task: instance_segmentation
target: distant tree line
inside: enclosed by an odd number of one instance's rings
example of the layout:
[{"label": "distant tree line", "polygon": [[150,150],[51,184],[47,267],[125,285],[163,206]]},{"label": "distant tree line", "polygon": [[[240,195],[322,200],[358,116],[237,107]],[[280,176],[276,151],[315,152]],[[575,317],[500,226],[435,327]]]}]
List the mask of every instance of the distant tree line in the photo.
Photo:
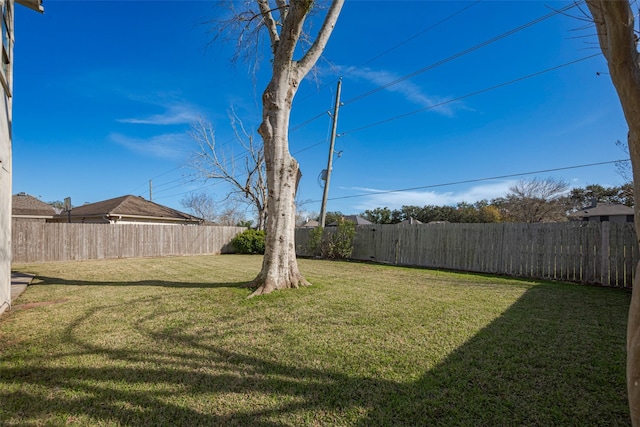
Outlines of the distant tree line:
[{"label": "distant tree line", "polygon": [[[426,223],[440,221],[455,223],[542,222],[556,222],[568,220],[568,214],[589,206],[595,201],[599,203],[622,204],[630,207],[634,206],[633,183],[628,183],[618,186],[607,187],[597,184],[588,185],[582,188],[569,188],[569,184],[564,181],[549,178],[541,180],[522,180],[513,185],[504,196],[490,200],[483,200],[473,203],[461,202],[455,205],[447,205],[403,206],[399,209],[380,207],[362,212],[358,215],[376,224],[396,224],[411,218]],[[181,200],[181,204],[196,216],[221,225],[237,225],[252,227],[254,222],[245,219],[246,210],[237,203],[224,203],[218,206],[210,194],[190,194]],[[339,223],[346,215],[338,211],[333,211],[326,214],[326,224]],[[317,219],[318,213],[301,212],[296,222],[301,225],[311,218]],[[51,202],[53,206],[59,205],[63,202]]]},{"label": "distant tree line", "polygon": [[[444,221],[452,223],[544,222],[568,221],[568,214],[589,206],[594,202],[622,204],[630,207],[634,205],[633,192],[633,183],[628,183],[615,187],[606,187],[597,184],[589,185],[583,188],[574,188],[569,190],[569,185],[565,181],[552,179],[538,180],[521,180],[510,188],[506,196],[490,200],[483,200],[473,203],[462,202],[452,206],[443,206],[427,205],[422,207],[416,206],[403,206],[399,209],[379,208],[364,211],[360,216],[376,224],[396,224],[411,218],[426,223],[437,221]],[[343,215],[338,212],[330,215],[335,216]]]}]

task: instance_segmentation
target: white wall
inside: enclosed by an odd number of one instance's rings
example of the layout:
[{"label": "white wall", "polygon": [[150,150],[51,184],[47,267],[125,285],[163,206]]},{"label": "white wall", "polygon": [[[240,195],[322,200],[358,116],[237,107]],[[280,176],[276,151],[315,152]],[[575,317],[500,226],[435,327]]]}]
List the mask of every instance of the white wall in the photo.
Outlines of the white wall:
[{"label": "white wall", "polygon": [[[10,306],[11,300],[11,218],[12,196],[12,154],[11,139],[12,99],[7,92],[7,88],[0,84],[0,314]],[[8,69],[8,77],[7,87],[12,91],[13,45],[13,13],[9,22],[10,30],[9,55],[11,59]],[[4,0],[9,2],[9,10],[13,12],[14,0]]]}]

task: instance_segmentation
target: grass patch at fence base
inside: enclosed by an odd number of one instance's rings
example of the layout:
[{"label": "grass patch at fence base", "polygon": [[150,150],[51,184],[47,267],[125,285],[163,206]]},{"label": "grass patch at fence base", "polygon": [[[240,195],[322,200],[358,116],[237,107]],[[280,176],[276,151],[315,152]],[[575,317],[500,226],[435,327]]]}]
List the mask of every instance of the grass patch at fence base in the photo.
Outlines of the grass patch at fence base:
[{"label": "grass patch at fence base", "polygon": [[[314,286],[246,300],[249,290],[239,287],[254,278],[261,266],[261,257],[228,255],[16,265],[15,269],[38,274],[34,282],[15,304],[33,308],[5,313],[0,319],[0,425],[162,426],[247,425],[265,426],[344,425],[474,425],[629,425],[624,371],[626,319],[630,294],[619,290],[537,282],[357,263],[300,260],[301,270]],[[65,301],[58,304],[39,304],[48,301]]]}]

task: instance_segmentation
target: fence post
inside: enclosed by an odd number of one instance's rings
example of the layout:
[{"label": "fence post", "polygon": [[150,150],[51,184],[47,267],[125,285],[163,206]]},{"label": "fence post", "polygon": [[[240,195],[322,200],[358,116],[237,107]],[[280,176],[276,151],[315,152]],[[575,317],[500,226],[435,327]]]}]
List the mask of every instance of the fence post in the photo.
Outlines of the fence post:
[{"label": "fence post", "polygon": [[610,228],[611,226],[609,221],[600,222],[601,230],[601,271],[600,284],[607,286],[612,286],[610,278]]}]

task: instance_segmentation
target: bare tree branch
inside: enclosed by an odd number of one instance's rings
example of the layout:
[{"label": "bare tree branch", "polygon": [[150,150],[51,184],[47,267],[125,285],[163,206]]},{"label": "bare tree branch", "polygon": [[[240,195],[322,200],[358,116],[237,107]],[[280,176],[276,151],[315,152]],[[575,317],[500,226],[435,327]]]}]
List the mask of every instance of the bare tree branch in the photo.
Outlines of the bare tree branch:
[{"label": "bare tree branch", "polygon": [[288,12],[288,4],[286,0],[276,0],[276,5],[280,12],[280,21],[282,22],[286,21]]},{"label": "bare tree branch", "polygon": [[332,2],[326,17],[320,30],[313,44],[298,64],[304,74],[305,74],[313,67],[324,50],[331,34],[336,24],[344,2],[344,0],[339,0]]},{"label": "bare tree branch", "polygon": [[273,17],[272,11],[269,5],[268,0],[257,0],[261,15],[270,38],[271,42],[271,49],[274,54],[276,50],[279,40],[279,36],[276,22]]},{"label": "bare tree branch", "polygon": [[287,18],[282,24],[282,32],[285,36],[280,38],[280,42],[274,52],[273,64],[292,64],[292,62],[296,47],[304,26],[305,19],[313,4],[312,0],[291,0],[289,4],[289,9],[287,14]]},{"label": "bare tree branch", "polygon": [[229,112],[230,121],[237,140],[243,149],[243,168],[237,168],[234,156],[225,156],[224,150],[217,146],[213,129],[210,123],[201,118],[194,123],[189,134],[198,147],[189,164],[203,179],[224,181],[230,185],[231,189],[226,199],[234,199],[239,203],[251,206],[255,209],[258,217],[257,227],[262,230],[265,226],[267,215],[267,190],[265,172],[265,160],[263,146],[256,144],[254,135],[248,132],[232,107]]},{"label": "bare tree branch", "polygon": [[180,200],[180,204],[187,209],[195,216],[203,219],[208,222],[212,222],[216,221],[215,204],[213,197],[206,193],[202,192],[203,193],[191,193],[185,196]]},{"label": "bare tree branch", "polygon": [[246,0],[242,1],[230,0],[220,0],[220,9],[229,11],[227,16],[202,22],[208,28],[208,32],[211,36],[208,46],[216,42],[235,45],[234,51],[230,61],[233,65],[241,59],[249,65],[251,74],[254,78],[262,57],[261,52],[262,45],[261,38],[262,31],[265,27],[263,16],[257,5],[257,0]]}]

